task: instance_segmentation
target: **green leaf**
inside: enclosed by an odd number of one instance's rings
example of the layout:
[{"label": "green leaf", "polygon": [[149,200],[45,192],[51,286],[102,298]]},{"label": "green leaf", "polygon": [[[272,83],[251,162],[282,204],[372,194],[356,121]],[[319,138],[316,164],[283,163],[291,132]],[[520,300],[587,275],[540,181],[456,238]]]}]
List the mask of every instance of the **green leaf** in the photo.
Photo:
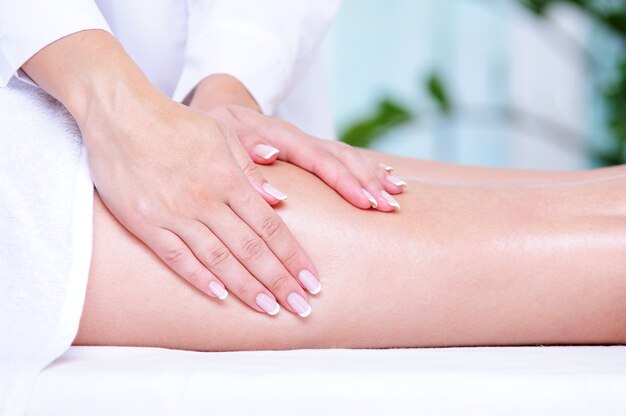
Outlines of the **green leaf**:
[{"label": "green leaf", "polygon": [[432,73],[427,80],[426,87],[429,95],[437,105],[441,112],[447,115],[452,112],[452,107],[449,95],[445,86],[440,76],[436,73]]},{"label": "green leaf", "polygon": [[391,99],[387,98],[378,103],[378,105],[374,113],[356,121],[340,135],[340,140],[353,146],[360,147],[369,147],[376,140],[383,136],[390,131],[415,119],[416,117],[407,107]]}]

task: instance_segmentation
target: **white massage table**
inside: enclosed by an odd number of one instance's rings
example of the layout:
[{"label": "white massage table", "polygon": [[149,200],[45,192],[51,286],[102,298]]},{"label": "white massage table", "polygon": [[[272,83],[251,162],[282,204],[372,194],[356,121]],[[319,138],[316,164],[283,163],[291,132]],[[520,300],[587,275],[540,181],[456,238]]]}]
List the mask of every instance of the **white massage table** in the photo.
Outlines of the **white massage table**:
[{"label": "white massage table", "polygon": [[626,347],[545,347],[376,350],[312,350],[276,352],[206,353],[145,348],[74,347],[45,370],[37,379],[27,416],[122,415],[249,415],[254,416],[365,415],[626,415]]}]

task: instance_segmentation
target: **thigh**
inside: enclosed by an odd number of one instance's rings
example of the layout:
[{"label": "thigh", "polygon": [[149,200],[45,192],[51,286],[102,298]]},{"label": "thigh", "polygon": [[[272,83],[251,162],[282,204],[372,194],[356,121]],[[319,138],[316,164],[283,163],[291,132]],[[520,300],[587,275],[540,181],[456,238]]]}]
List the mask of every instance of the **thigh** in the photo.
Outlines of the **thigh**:
[{"label": "thigh", "polygon": [[252,311],[232,295],[222,302],[205,296],[172,272],[138,240],[116,221],[96,195],[94,210],[94,246],[86,301],[76,344],[85,345],[122,345],[153,346],[199,350],[273,349],[331,347],[381,347],[393,341],[373,338],[364,329],[364,322],[370,314],[370,324],[382,319],[375,316],[375,306],[371,312],[358,310],[377,296],[378,288],[368,283],[368,270],[376,261],[360,247],[368,238],[367,223],[390,220],[388,215],[354,209],[318,180],[305,172],[282,165],[264,170],[267,178],[289,194],[289,202],[277,210],[318,267],[322,280],[323,290],[319,295],[310,297],[313,310],[312,315],[304,319],[283,310],[274,317]]}]

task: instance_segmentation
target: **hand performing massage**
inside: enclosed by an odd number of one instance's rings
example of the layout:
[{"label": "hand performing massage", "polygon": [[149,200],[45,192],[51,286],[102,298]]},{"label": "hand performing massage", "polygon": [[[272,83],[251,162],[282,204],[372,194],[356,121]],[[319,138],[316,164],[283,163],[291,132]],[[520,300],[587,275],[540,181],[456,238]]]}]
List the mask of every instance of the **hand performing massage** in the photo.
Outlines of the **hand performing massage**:
[{"label": "hand performing massage", "polygon": [[[260,163],[272,163],[277,157],[315,173],[356,207],[392,211],[399,205],[388,192],[399,193],[402,189],[379,163],[346,146],[308,137],[293,127],[259,114],[253,100],[240,83],[226,76],[209,77],[201,82],[190,101],[190,108],[176,103],[154,89],[113,37],[103,31],[84,31],[59,40],[40,51],[23,66],[26,73],[41,87],[65,105],[78,123],[86,146],[95,187],[108,208],[125,227],[138,237],[174,271],[209,296],[225,299],[229,290],[255,310],[273,315],[280,310],[277,301],[292,312],[305,316],[311,312],[304,289],[317,294],[320,285],[316,268],[271,207],[288,197],[265,180],[239,139],[244,140],[251,155]],[[229,105],[236,103],[249,107]]]},{"label": "hand performing massage", "polygon": [[[236,80],[204,79],[189,100],[189,108],[175,103],[153,89],[112,37],[103,31],[86,31],[66,37],[41,50],[22,67],[29,76],[70,110],[82,133],[97,194],[94,213],[94,246],[86,301],[76,345],[128,345],[213,350],[355,347],[377,348],[433,346],[561,344],[606,344],[626,342],[626,267],[622,267],[619,254],[626,246],[620,224],[626,202],[618,190],[626,185],[626,171],[622,168],[567,174],[500,172],[489,174],[470,168],[421,168],[422,162],[366,152],[308,136],[290,124],[261,115],[251,96]],[[316,317],[306,324],[293,317],[272,318],[249,315],[237,301],[214,302],[202,295],[225,301],[229,291],[258,313],[277,315],[282,307],[304,318],[312,313],[309,296],[321,293],[320,275],[326,287],[316,306]],[[392,165],[407,178],[412,192],[404,196],[402,214],[384,215],[400,206],[388,192],[399,194],[406,182],[389,174]],[[279,158],[285,162],[266,169],[257,167],[248,154],[264,165]],[[78,54],[79,60],[93,66],[77,65],[67,57]]]},{"label": "hand performing massage", "polygon": [[[400,157],[351,147],[333,140],[316,115],[328,107],[305,95],[301,99],[302,117],[282,117],[308,78],[319,43],[337,9],[337,2],[272,2],[269,12],[246,0],[193,2],[164,1],[158,14],[169,17],[166,25],[138,24],[142,12],[129,2],[101,1],[66,1],[68,16],[92,17],[44,29],[40,39],[6,17],[10,14],[27,20],[28,3],[54,14],[52,6],[37,0],[18,5],[0,0],[0,35],[7,34],[0,58],[0,108],[16,109],[12,117],[1,117],[2,175],[15,178],[0,185],[7,206],[0,211],[8,242],[18,235],[48,236],[38,224],[59,225],[58,243],[18,245],[19,256],[6,257],[1,328],[19,342],[0,342],[0,352],[17,364],[4,367],[6,403],[0,405],[0,414],[20,414],[37,373],[72,345],[155,347],[199,351],[542,345],[626,344],[626,170],[624,166],[576,172],[548,172],[461,166]],[[21,260],[42,256],[55,259],[45,277],[27,268]],[[47,316],[51,323],[41,334],[16,324],[20,319],[44,322]],[[64,148],[52,156],[39,149],[37,139]],[[42,192],[33,196],[19,183],[27,176]],[[28,280],[45,282],[49,297]],[[184,21],[185,36],[169,38]],[[32,164],[16,156],[33,151]],[[126,13],[138,19],[134,26],[125,22]],[[33,166],[52,173],[38,177]],[[149,39],[163,35],[160,43]]]}]

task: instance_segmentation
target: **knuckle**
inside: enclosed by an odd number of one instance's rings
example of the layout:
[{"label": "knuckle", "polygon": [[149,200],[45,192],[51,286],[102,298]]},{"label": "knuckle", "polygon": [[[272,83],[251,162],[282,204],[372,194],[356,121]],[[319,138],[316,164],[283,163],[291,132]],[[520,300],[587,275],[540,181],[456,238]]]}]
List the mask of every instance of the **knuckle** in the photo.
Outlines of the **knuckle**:
[{"label": "knuckle", "polygon": [[282,258],[282,262],[287,269],[297,269],[301,262],[301,252],[299,248],[294,244],[289,247],[286,253]]},{"label": "knuckle", "polygon": [[360,161],[360,156],[355,150],[355,149],[349,146],[345,145],[346,146],[341,146],[337,148],[336,153],[337,151],[337,155],[340,159],[347,160]]},{"label": "knuckle", "polygon": [[273,215],[272,216],[268,216],[262,219],[260,225],[260,234],[262,239],[266,241],[272,239],[277,236],[280,232],[282,228],[282,221],[277,216]]},{"label": "knuckle", "polygon": [[285,132],[292,133],[296,130],[297,130],[295,126],[285,120],[274,118],[273,121],[274,124],[276,129],[281,130]]},{"label": "knuckle", "polygon": [[251,261],[257,259],[262,252],[264,244],[259,238],[249,236],[244,238],[242,244],[241,253],[243,261]]},{"label": "knuckle", "polygon": [[318,160],[322,160],[335,159],[335,157],[332,152],[321,146],[318,146],[313,148],[313,156]]},{"label": "knuckle", "polygon": [[206,258],[206,263],[209,268],[218,268],[225,264],[225,262],[229,259],[230,255],[230,251],[226,247],[222,245],[218,245],[209,249]]},{"label": "knuckle", "polygon": [[342,189],[347,188],[354,184],[355,179],[351,173],[344,169],[343,169],[339,172],[338,172],[333,183],[333,188],[338,189]]},{"label": "knuckle", "polygon": [[246,176],[250,178],[255,177],[259,175],[259,171],[257,166],[252,160],[248,160],[243,167],[243,171]]},{"label": "knuckle", "polygon": [[[191,186],[185,190],[185,194],[190,201],[197,206],[205,206],[211,199],[210,194],[206,188],[207,187],[195,186]],[[181,203],[177,211],[181,211],[183,207]]]},{"label": "knuckle", "polygon": [[138,224],[153,225],[158,222],[160,217],[159,212],[155,204],[152,203],[145,199],[139,199],[132,202],[131,205],[132,208],[129,210],[131,218]]},{"label": "knuckle", "polygon": [[242,299],[247,297],[253,294],[254,286],[253,280],[249,279],[245,279],[237,283],[234,289],[238,296],[242,298]]},{"label": "knuckle", "polygon": [[174,265],[179,264],[185,260],[186,256],[186,250],[181,246],[177,246],[175,247],[169,247],[164,251],[163,258],[168,265]]},{"label": "knuckle", "polygon": [[185,278],[188,282],[194,286],[199,288],[202,286],[203,278],[205,274],[203,268],[199,266],[195,269],[187,276]]},{"label": "knuckle", "polygon": [[256,193],[255,192],[248,189],[249,190],[242,190],[242,191],[238,193],[238,199],[240,202],[242,206],[251,207],[251,206],[255,206],[255,204],[259,202],[259,200],[260,196]]},{"label": "knuckle", "polygon": [[237,171],[233,169],[225,169],[217,174],[218,179],[225,189],[230,189],[235,188],[240,186],[241,182],[241,178]]},{"label": "knuckle", "polygon": [[272,280],[269,285],[269,289],[274,293],[279,293],[286,290],[291,281],[291,276],[285,275],[281,275]]}]

